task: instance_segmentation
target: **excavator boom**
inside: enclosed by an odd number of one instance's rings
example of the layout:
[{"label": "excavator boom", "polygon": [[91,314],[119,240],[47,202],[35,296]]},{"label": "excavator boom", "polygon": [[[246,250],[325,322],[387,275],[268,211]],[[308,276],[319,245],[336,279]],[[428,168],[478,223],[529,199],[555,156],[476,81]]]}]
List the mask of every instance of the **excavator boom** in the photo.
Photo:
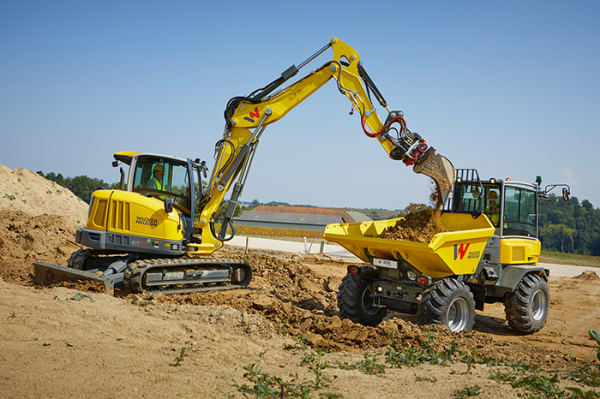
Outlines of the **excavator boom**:
[{"label": "excavator boom", "polygon": [[[332,79],[336,81],[339,92],[347,97],[360,116],[363,131],[368,136],[376,139],[391,159],[403,161],[407,166],[415,165],[413,171],[429,176],[435,181],[440,202],[445,201],[451,189],[454,176],[454,168],[448,159],[436,153],[423,138],[409,130],[403,112],[390,110],[386,101],[365,70],[356,51],[346,43],[333,37],[329,43],[297,67],[293,65],[271,83],[247,96],[235,97],[230,100],[225,111],[225,131],[222,139],[217,143],[213,173],[201,206],[201,215],[197,228],[202,229],[202,244],[194,244],[196,250],[192,253],[205,254],[218,249],[223,242],[231,238],[227,236],[228,229],[233,230],[232,218],[238,198],[241,194],[252,160],[261,137],[267,127],[280,119]],[[333,50],[333,58],[312,72],[287,87],[281,88],[283,84],[298,73],[300,69],[329,48]],[[233,186],[222,229],[214,234],[211,222],[226,193]],[[388,114],[386,121],[382,122],[371,100],[371,92]]]}]

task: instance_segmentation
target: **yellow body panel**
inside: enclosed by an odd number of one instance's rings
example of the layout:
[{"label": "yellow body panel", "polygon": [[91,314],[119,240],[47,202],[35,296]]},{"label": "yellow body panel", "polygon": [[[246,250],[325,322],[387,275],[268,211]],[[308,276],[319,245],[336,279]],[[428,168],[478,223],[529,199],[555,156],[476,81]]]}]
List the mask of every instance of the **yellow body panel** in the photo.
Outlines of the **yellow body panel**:
[{"label": "yellow body panel", "polygon": [[402,258],[424,274],[434,278],[473,273],[476,269],[489,237],[493,235],[495,230],[487,218],[483,215],[475,219],[466,214],[444,213],[439,220],[448,232],[438,234],[428,243],[424,243],[376,238],[388,227],[393,227],[398,219],[384,221],[327,225],[323,238],[338,243],[364,261],[369,263],[368,253],[374,257],[383,259],[394,260]]},{"label": "yellow body panel", "polygon": [[500,263],[505,265],[516,264],[530,263],[534,262],[537,267],[541,249],[541,245],[540,241],[536,239],[518,238],[502,238],[500,246]]},{"label": "yellow body panel", "polygon": [[97,230],[104,230],[121,234],[128,234],[146,237],[177,241],[183,238],[182,229],[180,225],[179,211],[175,209],[168,215],[164,210],[164,202],[158,199],[148,197],[135,193],[117,190],[99,190],[94,193],[94,200],[86,228]]}]

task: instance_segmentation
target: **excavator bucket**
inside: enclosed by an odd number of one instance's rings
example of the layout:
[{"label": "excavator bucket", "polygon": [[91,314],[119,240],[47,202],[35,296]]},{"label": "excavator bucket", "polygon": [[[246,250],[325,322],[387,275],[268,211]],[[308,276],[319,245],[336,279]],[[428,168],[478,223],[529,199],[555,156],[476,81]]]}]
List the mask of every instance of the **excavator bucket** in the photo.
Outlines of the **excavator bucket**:
[{"label": "excavator bucket", "polygon": [[455,170],[453,164],[445,157],[436,153],[435,149],[430,147],[421,157],[417,162],[413,168],[413,172],[423,174],[429,176],[435,181],[437,190],[437,200],[439,206],[443,205],[446,201],[451,190],[454,180]]}]

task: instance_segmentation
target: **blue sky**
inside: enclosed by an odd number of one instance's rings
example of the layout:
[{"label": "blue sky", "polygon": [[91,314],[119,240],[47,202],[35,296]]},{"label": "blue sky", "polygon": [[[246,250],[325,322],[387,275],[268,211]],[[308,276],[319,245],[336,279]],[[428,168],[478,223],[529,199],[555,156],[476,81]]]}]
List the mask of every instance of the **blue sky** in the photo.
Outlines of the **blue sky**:
[{"label": "blue sky", "polygon": [[[0,163],[12,169],[20,167],[71,176],[86,175],[112,182],[119,180],[118,170],[111,167],[112,154],[118,151],[141,151],[208,160],[212,166],[215,142],[223,136],[225,103],[233,96],[245,95],[277,78],[289,65],[298,65],[337,36],[355,48],[369,73],[393,110],[403,110],[410,129],[417,132],[458,168],[477,168],[482,178],[496,177],[531,182],[540,174],[546,183],[569,183],[574,196],[600,207],[600,110],[600,1],[453,1],[237,2],[91,1],[17,2],[5,1],[0,3]],[[376,141],[363,135],[358,115],[349,116],[351,104],[330,82],[279,122],[270,126],[263,135],[242,200],[279,201],[320,206],[399,209],[411,202],[427,203],[431,187],[429,179],[390,159]],[[318,68],[331,57],[331,49],[299,73]],[[382,120],[387,112],[378,108]]]}]

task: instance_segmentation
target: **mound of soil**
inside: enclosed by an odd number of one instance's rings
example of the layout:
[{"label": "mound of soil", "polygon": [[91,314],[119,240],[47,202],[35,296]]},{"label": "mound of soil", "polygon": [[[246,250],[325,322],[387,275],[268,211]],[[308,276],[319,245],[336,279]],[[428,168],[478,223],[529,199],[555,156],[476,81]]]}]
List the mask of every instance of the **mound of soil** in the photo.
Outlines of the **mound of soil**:
[{"label": "mound of soil", "polygon": [[76,196],[69,190],[37,174],[22,168],[12,170],[0,164],[0,210],[21,211],[33,216],[48,214],[62,216],[75,227],[82,227],[87,221],[88,204]]},{"label": "mound of soil", "polygon": [[591,281],[600,280],[600,278],[596,272],[590,270],[586,270],[580,275],[576,277],[574,278],[578,280]]},{"label": "mound of soil", "polygon": [[7,282],[16,283],[28,281],[32,278],[33,267],[32,263],[36,260],[40,260],[65,265],[71,253],[78,249],[79,245],[74,242],[75,227],[62,216],[45,214],[37,216],[33,216],[21,211],[0,210],[0,276]]},{"label": "mound of soil", "polygon": [[439,221],[440,212],[429,209],[426,209],[418,212],[411,213],[398,221],[395,226],[384,230],[378,237],[386,239],[411,241],[415,242],[428,243],[435,235],[446,231]]},{"label": "mound of soil", "polygon": [[306,342],[311,346],[322,348],[329,352],[348,352],[385,347],[392,344],[391,333],[395,333],[395,341],[403,347],[419,348],[431,339],[439,349],[447,349],[453,340],[461,350],[476,350],[485,357],[516,359],[540,365],[564,365],[567,359],[561,352],[536,348],[522,343],[500,343],[487,335],[475,331],[468,334],[451,333],[444,327],[424,325],[398,317],[393,316],[376,327],[369,327],[354,323],[347,319],[339,319],[337,305],[337,292],[342,277],[330,276],[325,278],[305,265],[306,258],[287,254],[269,255],[260,252],[245,254],[242,250],[225,249],[220,256],[236,259],[246,259],[253,265],[254,275],[251,285],[247,290],[196,293],[181,295],[164,295],[160,294],[140,295],[130,294],[126,297],[136,304],[147,302],[158,304],[207,306],[227,305],[237,310],[261,316],[273,323],[276,328],[291,335],[307,334]]}]

